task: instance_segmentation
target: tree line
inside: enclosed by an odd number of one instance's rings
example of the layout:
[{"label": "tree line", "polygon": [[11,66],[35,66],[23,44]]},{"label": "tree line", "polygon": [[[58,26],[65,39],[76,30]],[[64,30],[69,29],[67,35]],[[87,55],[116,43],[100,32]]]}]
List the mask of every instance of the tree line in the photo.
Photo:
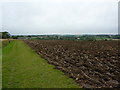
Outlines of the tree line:
[{"label": "tree line", "polygon": [[85,40],[89,41],[104,40],[109,40],[116,39],[120,39],[120,35],[10,35],[10,33],[6,31],[4,32],[0,32],[0,39],[8,39],[9,38],[16,39],[20,38],[25,39],[39,39],[42,40],[40,39],[45,40]]}]

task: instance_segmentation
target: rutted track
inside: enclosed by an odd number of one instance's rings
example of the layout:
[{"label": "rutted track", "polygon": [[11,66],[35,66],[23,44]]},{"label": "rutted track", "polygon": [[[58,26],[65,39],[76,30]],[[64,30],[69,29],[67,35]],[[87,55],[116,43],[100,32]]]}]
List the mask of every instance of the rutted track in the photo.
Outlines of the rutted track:
[{"label": "rutted track", "polygon": [[25,40],[24,42],[26,43],[32,48],[39,54],[44,58],[51,64],[55,65],[57,69],[59,69],[61,70],[70,77],[75,79],[77,83],[78,83],[84,87],[90,88],[103,87],[108,87],[106,88],[115,87],[119,87],[120,85],[120,61],[119,63],[120,58],[119,45],[119,41],[69,41],[51,40]]}]

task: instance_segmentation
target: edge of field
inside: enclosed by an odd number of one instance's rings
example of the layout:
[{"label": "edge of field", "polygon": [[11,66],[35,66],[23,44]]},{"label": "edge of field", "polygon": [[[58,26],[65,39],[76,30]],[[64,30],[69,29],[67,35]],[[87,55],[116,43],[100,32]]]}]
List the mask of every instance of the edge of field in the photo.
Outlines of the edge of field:
[{"label": "edge of field", "polygon": [[2,48],[0,46],[0,90],[2,89]]},{"label": "edge of field", "polygon": [[22,41],[18,40],[14,40],[16,41],[13,41],[9,44],[3,48],[3,73],[3,88],[80,88],[80,86],[72,79],[68,77],[62,72],[56,69],[55,68],[54,70],[55,66],[48,64],[47,61],[42,58],[33,50],[27,45]]}]

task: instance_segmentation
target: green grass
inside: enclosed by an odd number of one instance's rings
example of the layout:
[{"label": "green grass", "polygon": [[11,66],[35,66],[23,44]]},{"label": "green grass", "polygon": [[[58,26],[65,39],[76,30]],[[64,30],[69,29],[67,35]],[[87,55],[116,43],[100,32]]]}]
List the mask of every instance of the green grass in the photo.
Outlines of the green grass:
[{"label": "green grass", "polygon": [[[2,87],[2,47],[0,47],[0,90]],[[1,42],[0,41],[0,43],[1,43]]]},{"label": "green grass", "polygon": [[41,58],[40,57],[40,56],[35,53],[32,49],[27,46],[24,42],[16,40],[17,41],[13,41],[9,44],[3,48],[3,58],[2,67],[3,65],[2,73],[3,77],[2,75],[3,82],[2,80],[2,87],[5,88],[78,88],[81,86],[79,86],[70,78],[69,78],[62,73],[61,71],[54,69],[54,66],[47,63],[47,61]]}]

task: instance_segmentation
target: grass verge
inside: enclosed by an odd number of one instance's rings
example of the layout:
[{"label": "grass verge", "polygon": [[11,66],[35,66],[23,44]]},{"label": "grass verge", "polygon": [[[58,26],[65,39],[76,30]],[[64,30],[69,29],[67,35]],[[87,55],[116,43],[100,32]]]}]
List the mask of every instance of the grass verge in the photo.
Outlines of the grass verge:
[{"label": "grass verge", "polygon": [[2,87],[5,88],[79,88],[79,86],[70,78],[69,78],[62,73],[61,71],[54,69],[54,66],[47,63],[47,61],[41,58],[40,57],[40,56],[35,53],[32,49],[27,46],[24,42],[16,40],[17,41],[12,41],[11,43],[4,47],[2,51],[3,51],[2,64]]}]

